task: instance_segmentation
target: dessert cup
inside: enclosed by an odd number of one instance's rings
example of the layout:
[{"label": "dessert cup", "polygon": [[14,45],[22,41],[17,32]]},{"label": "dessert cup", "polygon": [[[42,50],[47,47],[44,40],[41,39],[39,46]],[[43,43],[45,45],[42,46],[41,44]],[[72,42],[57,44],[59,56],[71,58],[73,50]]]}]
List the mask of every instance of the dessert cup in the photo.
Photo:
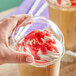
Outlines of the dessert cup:
[{"label": "dessert cup", "polygon": [[[20,27],[18,28],[14,31],[12,36],[15,44],[15,48],[16,46],[19,50],[20,51],[24,52],[24,50],[21,50],[23,49],[17,47],[17,43],[21,41],[23,39],[21,38],[25,38],[23,37],[32,31],[35,30],[46,30],[44,29],[51,31],[59,42],[60,42],[62,46],[59,46],[60,49],[61,47],[60,52],[61,50],[59,58],[54,59],[56,58],[50,60],[50,62],[46,63],[37,63],[25,64],[23,63],[18,65],[19,75],[20,76],[59,76],[60,65],[60,61],[62,57],[64,54],[64,49],[65,51],[64,46],[64,40],[63,35],[59,28],[58,28],[56,24],[51,21],[50,20],[43,17],[33,17],[34,21],[31,25],[30,23],[30,27],[26,30],[24,34],[23,34],[18,38],[19,37],[15,38],[17,33],[19,32],[17,31],[21,28]],[[25,28],[27,28],[26,26]]]},{"label": "dessert cup", "polygon": [[[74,6],[64,6],[66,5],[60,6],[53,3],[53,0],[47,0],[49,7],[48,5],[49,9],[49,15],[51,20],[55,22],[63,33],[65,41],[65,48],[68,50],[76,51],[76,5]],[[65,1],[69,1],[71,0],[67,0]],[[55,0],[55,1],[56,1],[57,0]]]},{"label": "dessert cup", "polygon": [[58,61],[54,63],[45,67],[36,67],[31,65],[23,64],[19,64],[18,66],[19,72],[19,76],[59,76],[60,65],[60,61]]}]

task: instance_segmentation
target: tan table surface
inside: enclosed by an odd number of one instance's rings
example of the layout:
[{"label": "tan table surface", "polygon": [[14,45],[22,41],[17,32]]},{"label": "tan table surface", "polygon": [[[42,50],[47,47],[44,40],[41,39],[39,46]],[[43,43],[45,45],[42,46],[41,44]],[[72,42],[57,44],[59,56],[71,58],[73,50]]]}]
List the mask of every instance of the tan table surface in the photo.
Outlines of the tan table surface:
[{"label": "tan table surface", "polygon": [[[71,63],[61,62],[60,76],[76,76],[76,61],[75,63]],[[3,64],[5,65],[0,65],[0,76],[18,76],[17,64]]]},{"label": "tan table surface", "polygon": [[60,76],[76,76],[76,62],[70,63],[65,62],[61,62],[61,67],[60,72]]}]

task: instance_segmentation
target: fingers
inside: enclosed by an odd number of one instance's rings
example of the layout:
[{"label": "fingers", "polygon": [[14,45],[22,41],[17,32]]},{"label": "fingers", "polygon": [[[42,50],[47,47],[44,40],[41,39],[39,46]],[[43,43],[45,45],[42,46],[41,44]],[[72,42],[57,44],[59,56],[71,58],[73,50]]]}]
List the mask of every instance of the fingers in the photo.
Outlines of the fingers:
[{"label": "fingers", "polygon": [[29,54],[24,53],[26,52],[20,52],[10,48],[11,47],[6,47],[6,45],[4,44],[0,44],[0,50],[1,48],[0,53],[0,64],[9,63],[32,63],[33,61],[33,57]]},{"label": "fingers", "polygon": [[8,55],[10,59],[9,58],[8,62],[13,63],[32,63],[33,61],[33,57],[29,54],[24,53],[26,52],[21,52],[15,51],[12,49],[10,48],[7,50],[11,52],[11,54],[8,54]]},{"label": "fingers", "polygon": [[[23,15],[15,15],[15,16],[10,16],[10,18],[16,19],[18,22],[17,22],[17,26],[20,25],[25,20],[27,21],[28,24],[30,22],[31,24],[32,20],[30,20],[31,19],[32,15],[29,14],[23,14]],[[28,20],[28,21],[27,20]],[[29,20],[30,20],[30,21]]]},{"label": "fingers", "polygon": [[30,14],[21,14],[19,15],[13,15],[3,19],[3,20],[0,21],[0,23],[5,22],[10,22],[12,18],[12,21],[14,21],[14,19],[18,22],[20,23],[27,19],[32,17],[32,15]]},{"label": "fingers", "polygon": [[17,52],[15,51],[11,57],[11,62],[14,63],[32,63],[33,61],[33,57],[31,55],[19,52]]},{"label": "fingers", "polygon": [[33,18],[28,18],[24,21],[23,21],[21,25],[18,26],[22,27],[20,26],[25,26],[34,22]]},{"label": "fingers", "polygon": [[[11,16],[7,18],[3,19],[0,25],[1,30],[7,34],[8,37],[11,33],[12,33],[14,29],[20,25],[25,19],[26,21],[23,26],[28,25],[26,24],[31,24],[32,22],[32,18],[31,20],[32,15],[26,14],[21,14],[23,15],[19,15]],[[6,29],[6,30],[5,31],[5,29]]]},{"label": "fingers", "polygon": [[[27,20],[27,23],[29,23],[29,21],[32,22],[31,17],[33,16],[28,14],[22,14],[22,15],[14,15],[9,17],[2,20],[2,25],[5,26],[6,28],[12,29],[12,28],[15,28],[15,26],[19,26],[24,20]],[[27,19],[28,19],[28,20]],[[2,26],[1,26],[2,27]]]},{"label": "fingers", "polygon": [[7,54],[6,52],[5,56],[1,57],[1,58],[0,62],[1,60],[0,64],[11,63],[32,63],[33,61],[33,57],[31,55],[20,52],[9,50],[7,50]]},{"label": "fingers", "polygon": [[[7,45],[8,40],[7,40],[9,35],[10,35],[13,29],[18,26],[25,20],[26,20],[24,24],[26,25],[31,23],[32,19],[31,21],[31,18],[33,16],[29,15],[24,14],[26,15],[21,15],[11,16],[2,20],[2,22],[0,22],[0,26],[1,30],[0,28],[1,32],[1,35],[0,33],[2,43],[3,43]],[[18,51],[14,51],[11,49],[7,49],[9,48],[5,46],[4,48],[3,46],[3,51],[1,47],[1,49],[4,55],[4,57],[2,56],[1,60],[3,57],[3,63],[31,63],[33,60],[32,56],[24,53],[16,52]],[[23,26],[24,26],[24,25],[23,24]],[[3,41],[2,42],[2,40],[3,40]],[[5,42],[6,42],[7,43],[5,43]],[[6,47],[6,48],[5,49],[5,47]]]}]

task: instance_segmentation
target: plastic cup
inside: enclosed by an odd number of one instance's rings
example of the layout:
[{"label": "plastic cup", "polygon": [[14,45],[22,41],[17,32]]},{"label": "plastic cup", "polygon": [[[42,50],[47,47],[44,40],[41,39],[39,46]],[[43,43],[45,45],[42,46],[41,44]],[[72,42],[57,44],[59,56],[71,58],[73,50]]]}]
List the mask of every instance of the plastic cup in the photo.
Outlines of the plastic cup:
[{"label": "plastic cup", "polygon": [[[33,17],[34,21],[31,25],[30,23],[30,27],[23,33],[25,34],[19,35],[22,37],[19,37],[18,41],[15,37],[18,32],[19,28],[20,28],[22,27],[17,28],[14,32],[12,37],[13,37],[15,45],[15,47],[18,45],[16,44],[22,40],[22,38],[25,38],[23,37],[32,31],[35,30],[44,30],[44,29],[52,31],[52,32],[59,41],[60,41],[62,45],[61,49],[62,48],[60,57],[56,59],[54,59],[47,63],[43,64],[38,63],[24,64],[19,64],[18,67],[19,72],[19,76],[59,76],[60,65],[60,61],[62,57],[64,54],[64,40],[63,35],[59,28],[58,28],[56,24],[55,24],[51,21],[50,20],[43,17]],[[20,47],[19,50],[20,51],[24,52]],[[23,31],[22,29],[21,33]]]},{"label": "plastic cup", "polygon": [[[47,7],[49,7],[49,11],[50,19],[56,23],[63,33],[65,41],[65,48],[68,50],[76,51],[76,5],[74,6],[68,6],[62,5],[64,6],[60,5],[57,5],[53,3],[53,0],[47,0],[49,6]],[[66,1],[64,0],[59,0],[61,1]],[[72,1],[70,0],[65,0],[68,1]],[[58,0],[54,0],[57,1],[58,1]],[[75,2],[74,4],[76,4]]]}]

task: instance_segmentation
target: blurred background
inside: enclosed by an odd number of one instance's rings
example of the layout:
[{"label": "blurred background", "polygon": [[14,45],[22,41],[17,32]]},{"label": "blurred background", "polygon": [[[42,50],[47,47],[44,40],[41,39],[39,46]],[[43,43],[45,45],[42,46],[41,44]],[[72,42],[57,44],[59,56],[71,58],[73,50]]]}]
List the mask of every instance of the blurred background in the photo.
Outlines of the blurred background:
[{"label": "blurred background", "polygon": [[6,10],[20,5],[22,1],[23,3],[23,0],[0,0],[0,12]]},{"label": "blurred background", "polygon": [[15,10],[16,10],[16,8],[25,0],[0,0],[0,18],[3,18],[4,17]]}]

